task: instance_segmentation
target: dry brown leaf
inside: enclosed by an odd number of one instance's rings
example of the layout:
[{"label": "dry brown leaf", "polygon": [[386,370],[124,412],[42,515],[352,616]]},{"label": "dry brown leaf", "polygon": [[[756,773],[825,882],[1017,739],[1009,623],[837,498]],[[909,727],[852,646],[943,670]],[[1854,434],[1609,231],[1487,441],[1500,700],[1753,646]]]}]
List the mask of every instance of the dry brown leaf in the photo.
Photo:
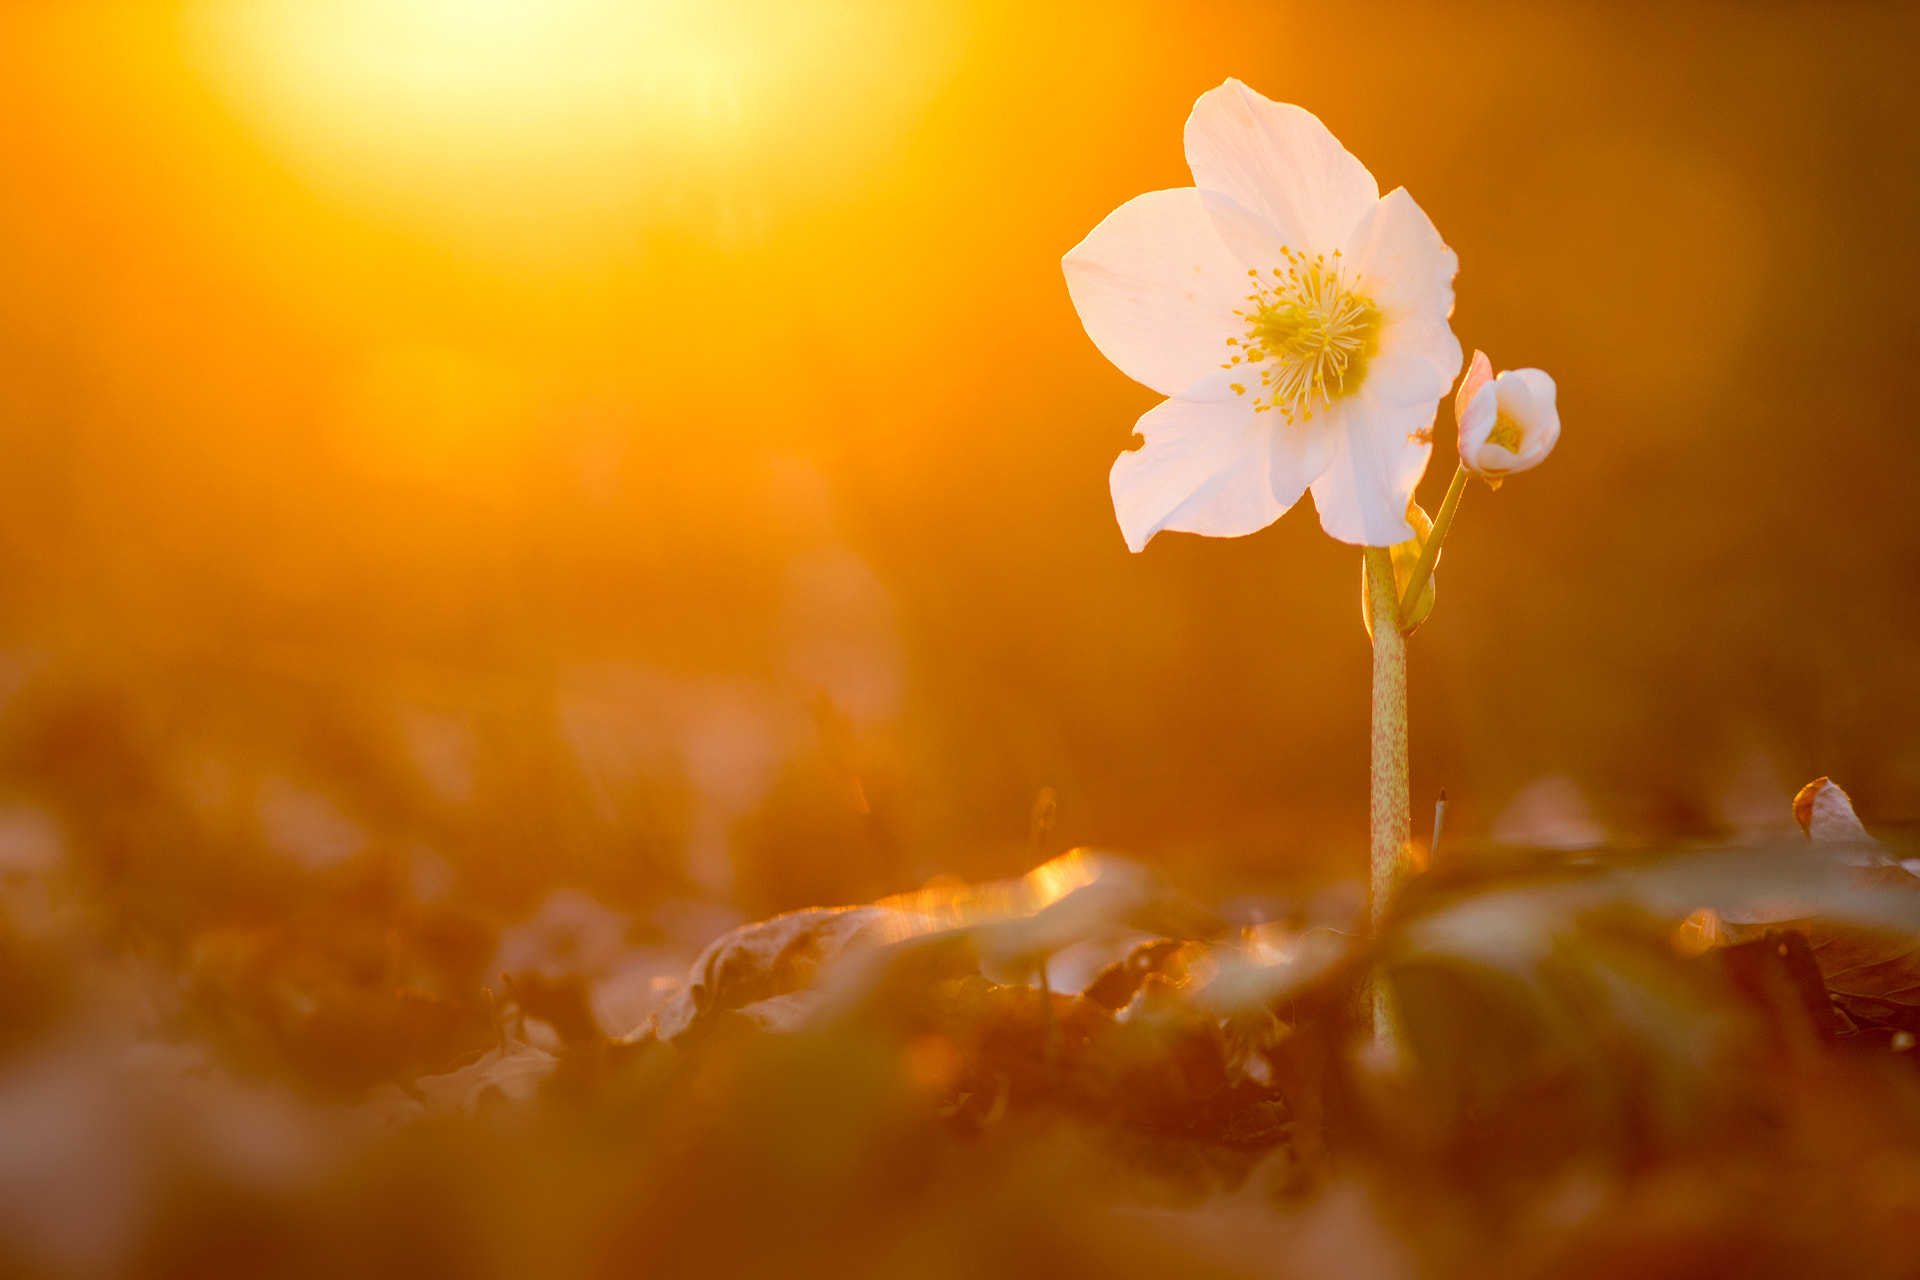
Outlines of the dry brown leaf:
[{"label": "dry brown leaf", "polygon": [[1162,972],[1182,948],[1183,944],[1177,940],[1159,939],[1140,944],[1125,959],[1105,967],[1081,993],[1088,1000],[1104,1008],[1115,1011],[1127,1007],[1150,975]]},{"label": "dry brown leaf", "polygon": [[1806,784],[1796,795],[1792,806],[1795,820],[1814,844],[1878,845],[1861,823],[1846,792],[1824,776]]},{"label": "dry brown leaf", "polygon": [[[873,944],[884,940],[880,927],[896,915],[882,906],[797,911],[736,929],[711,943],[694,964],[688,983],[654,1014],[654,1035],[662,1041],[676,1041],[717,1016],[807,989],[822,966],[855,944]],[[767,1015],[770,1023],[786,1021],[784,1013]]]},{"label": "dry brown leaf", "polygon": [[1793,815],[1796,822],[1805,834],[1811,838],[1811,820],[1814,801],[1821,790],[1829,784],[1829,778],[1822,776],[1808,783],[1796,794],[1792,806]]},{"label": "dry brown leaf", "polygon": [[1862,1028],[1920,1031],[1920,941],[1910,936],[1811,921],[1803,927],[1834,1004]]},{"label": "dry brown leaf", "polygon": [[[1824,983],[1841,1033],[1879,1029],[1909,1032],[1920,1028],[1920,940],[1910,935],[1837,922],[1805,914],[1808,904],[1782,903],[1780,911],[1748,913],[1753,919],[1729,923],[1729,934],[1745,944],[1763,938],[1803,936]],[[1823,776],[1806,784],[1794,798],[1794,818],[1816,846],[1871,846],[1877,844],[1860,822],[1845,791]],[[1888,893],[1920,894],[1920,879],[1866,848],[1849,873]]]},{"label": "dry brown leaf", "polygon": [[456,1113],[472,1117],[492,1092],[508,1101],[525,1102],[537,1096],[540,1086],[558,1065],[558,1059],[540,1048],[520,1041],[509,1041],[504,1047],[492,1049],[467,1066],[444,1074],[418,1078],[413,1084],[429,1112]]}]

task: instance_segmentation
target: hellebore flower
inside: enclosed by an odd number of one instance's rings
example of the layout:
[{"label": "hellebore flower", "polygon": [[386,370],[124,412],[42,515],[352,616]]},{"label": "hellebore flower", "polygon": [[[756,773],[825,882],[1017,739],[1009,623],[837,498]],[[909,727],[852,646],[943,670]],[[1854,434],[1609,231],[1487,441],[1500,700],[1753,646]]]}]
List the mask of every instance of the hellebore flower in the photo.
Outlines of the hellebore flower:
[{"label": "hellebore flower", "polygon": [[1496,487],[1505,476],[1537,466],[1552,451],[1560,432],[1555,383],[1543,370],[1529,368],[1505,371],[1492,378],[1490,361],[1477,350],[1456,399],[1459,457],[1462,465]]},{"label": "hellebore flower", "polygon": [[1109,476],[1116,516],[1134,552],[1162,529],[1221,536],[1247,535],[1271,523],[1311,488],[1324,529],[1339,541],[1389,547],[1413,538],[1406,507],[1430,456],[1433,415],[1461,367],[1462,349],[1449,327],[1457,259],[1404,188],[1380,197],[1374,178],[1311,113],[1272,101],[1232,79],[1200,97],[1185,127],[1185,149],[1196,186],[1147,193],[1120,206],[1063,259],[1070,294],[1090,338],[1122,371],[1169,398],[1138,420],[1143,447],[1120,455]]}]

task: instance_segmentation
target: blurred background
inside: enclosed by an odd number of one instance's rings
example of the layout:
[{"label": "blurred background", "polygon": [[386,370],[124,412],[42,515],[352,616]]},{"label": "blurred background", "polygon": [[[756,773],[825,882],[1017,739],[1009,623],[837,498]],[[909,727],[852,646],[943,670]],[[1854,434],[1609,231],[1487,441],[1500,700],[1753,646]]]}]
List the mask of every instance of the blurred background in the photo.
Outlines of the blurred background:
[{"label": "blurred background", "polygon": [[[1565,438],[1548,466],[1464,502],[1411,668],[1416,814],[1445,786],[1459,839],[1578,844],[1724,837],[1782,823],[1797,784],[1830,773],[1878,828],[1920,817],[1920,523],[1915,522],[1920,85],[1911,73],[1920,15],[1911,5],[1436,5],[827,0],[202,0],[187,5],[66,0],[0,9],[0,864],[108,888],[127,939],[164,950],[328,894],[444,907],[443,943],[479,973],[494,925],[543,903],[588,931],[600,903],[693,946],[740,917],[1021,870],[1064,847],[1091,844],[1213,880],[1343,882],[1364,875],[1369,649],[1358,618],[1359,553],[1322,535],[1309,505],[1241,541],[1166,535],[1130,556],[1111,517],[1106,471],[1155,397],[1099,357],[1068,304],[1058,258],[1113,207],[1144,190],[1188,184],[1180,131],[1194,97],[1229,75],[1316,112],[1387,188],[1406,185],[1461,256],[1455,330],[1502,368],[1534,364],[1558,378]],[[1447,410],[1422,498],[1436,504],[1454,464]]]}]

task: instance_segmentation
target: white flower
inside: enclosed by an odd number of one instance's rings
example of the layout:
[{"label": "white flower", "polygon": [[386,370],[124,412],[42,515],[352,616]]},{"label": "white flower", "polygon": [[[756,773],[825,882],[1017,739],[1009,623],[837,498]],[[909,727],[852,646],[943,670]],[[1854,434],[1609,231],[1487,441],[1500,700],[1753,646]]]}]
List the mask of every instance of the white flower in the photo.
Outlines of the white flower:
[{"label": "white flower", "polygon": [[1504,371],[1492,378],[1490,361],[1477,350],[1456,399],[1459,458],[1466,468],[1497,486],[1505,476],[1537,466],[1552,451],[1560,432],[1555,383],[1545,372],[1532,368]]},{"label": "white flower", "polygon": [[1197,186],[1147,193],[1118,208],[1063,259],[1069,291],[1090,337],[1128,375],[1170,397],[1138,420],[1144,446],[1117,459],[1109,478],[1117,517],[1130,548],[1138,552],[1161,529],[1237,537],[1271,524],[1310,487],[1325,531],[1344,542],[1389,547],[1413,537],[1406,506],[1430,456],[1433,415],[1462,365],[1461,347],[1448,326],[1457,259],[1403,188],[1381,197],[1373,177],[1312,114],[1229,81],[1199,98],[1185,128],[1186,155]]}]

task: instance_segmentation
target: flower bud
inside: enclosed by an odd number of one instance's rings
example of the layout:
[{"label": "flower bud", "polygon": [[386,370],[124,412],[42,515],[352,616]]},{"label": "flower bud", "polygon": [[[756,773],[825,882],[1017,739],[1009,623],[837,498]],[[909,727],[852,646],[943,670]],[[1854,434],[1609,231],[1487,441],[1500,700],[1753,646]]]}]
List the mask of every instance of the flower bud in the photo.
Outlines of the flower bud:
[{"label": "flower bud", "polygon": [[1556,385],[1550,376],[1538,369],[1507,370],[1492,378],[1490,363],[1484,353],[1476,351],[1456,398],[1459,457],[1462,465],[1495,487],[1509,474],[1530,469],[1545,459],[1557,442],[1560,428],[1556,402]]}]

